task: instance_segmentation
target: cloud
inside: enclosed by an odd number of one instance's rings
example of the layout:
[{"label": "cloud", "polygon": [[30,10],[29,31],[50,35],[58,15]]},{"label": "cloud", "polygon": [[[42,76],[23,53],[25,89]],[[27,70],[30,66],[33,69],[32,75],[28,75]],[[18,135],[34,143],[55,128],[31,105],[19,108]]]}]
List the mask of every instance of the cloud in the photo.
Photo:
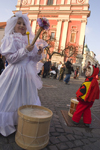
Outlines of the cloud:
[{"label": "cloud", "polygon": [[86,27],[85,34],[87,34],[91,33],[92,30],[93,29],[87,26]]}]

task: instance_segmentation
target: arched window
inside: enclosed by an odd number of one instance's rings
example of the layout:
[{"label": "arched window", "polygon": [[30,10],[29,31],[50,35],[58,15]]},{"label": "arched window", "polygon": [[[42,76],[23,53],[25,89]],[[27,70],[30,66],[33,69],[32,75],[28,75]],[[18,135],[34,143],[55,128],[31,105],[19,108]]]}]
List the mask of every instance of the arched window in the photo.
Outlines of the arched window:
[{"label": "arched window", "polygon": [[51,40],[53,40],[55,36],[55,32],[51,32]]},{"label": "arched window", "polygon": [[53,0],[48,0],[47,3],[47,5],[53,5]]},{"label": "arched window", "polygon": [[72,32],[71,35],[70,42],[75,43],[76,41],[76,32]]}]

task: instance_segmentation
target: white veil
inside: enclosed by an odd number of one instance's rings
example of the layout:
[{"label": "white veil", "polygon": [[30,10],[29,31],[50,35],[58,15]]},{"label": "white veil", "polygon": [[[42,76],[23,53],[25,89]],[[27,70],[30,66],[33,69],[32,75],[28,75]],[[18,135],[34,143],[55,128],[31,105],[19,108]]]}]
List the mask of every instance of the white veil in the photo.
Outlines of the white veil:
[{"label": "white veil", "polygon": [[13,33],[14,32],[14,28],[17,22],[18,18],[21,18],[19,17],[23,18],[24,22],[26,26],[28,32],[29,30],[30,34],[30,37],[32,35],[33,36],[32,30],[30,24],[29,19],[27,15],[28,14],[22,14],[22,12],[20,11],[18,12],[16,12],[15,15],[10,18],[7,22],[5,29],[5,36]]},{"label": "white veil", "polygon": [[[19,17],[23,18],[25,24],[28,32],[30,33],[29,36],[32,41],[34,37],[35,36],[33,32],[32,33],[32,29],[30,25],[29,19],[27,15],[28,14],[22,14],[22,12],[20,11],[18,12],[16,12],[15,15],[10,18],[7,22],[5,29],[5,36],[9,36],[7,35],[14,33],[14,28],[17,22],[18,18],[21,18]],[[35,44],[38,46],[36,47],[42,46],[43,47],[48,45],[44,40],[40,39],[38,39]]]}]

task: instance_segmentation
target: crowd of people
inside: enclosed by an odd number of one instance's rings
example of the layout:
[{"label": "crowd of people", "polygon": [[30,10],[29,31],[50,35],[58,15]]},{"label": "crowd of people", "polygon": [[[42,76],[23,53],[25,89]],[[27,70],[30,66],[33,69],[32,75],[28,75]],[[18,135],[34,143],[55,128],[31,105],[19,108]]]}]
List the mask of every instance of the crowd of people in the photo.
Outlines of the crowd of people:
[{"label": "crowd of people", "polygon": [[[65,84],[69,84],[68,83],[70,80],[70,76],[72,72],[74,72],[73,66],[72,63],[72,59],[71,58],[67,58],[69,59],[64,63],[63,64],[60,60],[59,64],[53,63],[52,64],[50,59],[48,59],[48,60],[44,62],[43,67],[42,66],[41,70],[38,75],[41,75],[42,78],[47,78],[45,77],[57,79],[60,81],[63,81],[64,79]],[[66,76],[65,78],[63,77]]]}]

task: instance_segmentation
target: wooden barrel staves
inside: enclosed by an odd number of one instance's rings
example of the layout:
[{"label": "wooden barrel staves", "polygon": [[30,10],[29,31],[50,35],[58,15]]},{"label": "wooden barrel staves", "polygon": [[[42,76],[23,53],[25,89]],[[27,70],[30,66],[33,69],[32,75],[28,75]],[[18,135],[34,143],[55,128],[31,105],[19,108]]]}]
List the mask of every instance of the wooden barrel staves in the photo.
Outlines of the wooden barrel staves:
[{"label": "wooden barrel staves", "polygon": [[26,106],[21,106],[18,110],[18,124],[17,131],[15,136],[15,140],[16,142],[21,148],[29,150],[39,150],[47,146],[47,145],[49,141],[49,134],[50,122],[53,114],[52,111],[47,108],[41,106],[31,105],[24,105]]}]

